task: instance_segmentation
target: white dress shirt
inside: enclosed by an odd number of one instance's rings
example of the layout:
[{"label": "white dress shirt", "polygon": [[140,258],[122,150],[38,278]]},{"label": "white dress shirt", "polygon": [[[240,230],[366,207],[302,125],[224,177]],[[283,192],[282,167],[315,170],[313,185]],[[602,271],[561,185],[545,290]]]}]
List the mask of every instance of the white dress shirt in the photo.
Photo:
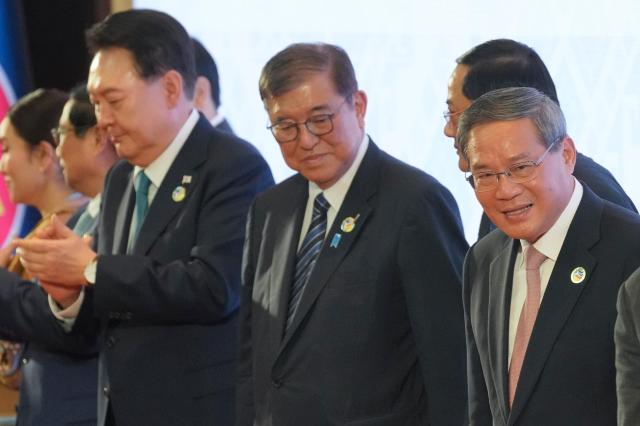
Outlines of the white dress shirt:
[{"label": "white dress shirt", "polygon": [[353,162],[344,174],[330,187],[324,190],[313,182],[309,181],[308,186],[309,195],[307,200],[306,207],[299,239],[298,249],[299,249],[308,230],[312,217],[314,201],[317,195],[322,192],[329,203],[330,207],[327,211],[327,222],[326,233],[330,230],[334,220],[344,200],[356,173],[360,165],[368,147],[369,137],[365,134],[356,154]]},{"label": "white dress shirt", "polygon": [[[583,188],[578,180],[574,178],[575,184],[572,195],[567,205],[552,227],[533,244],[536,249],[547,257],[540,267],[541,303],[551,275],[569,228],[582,198]],[[514,266],[514,270],[509,321],[509,339],[508,354],[510,363],[513,351],[517,327],[526,296],[527,290],[525,262],[523,252],[530,244],[524,240],[520,240],[521,248],[517,255]]]}]

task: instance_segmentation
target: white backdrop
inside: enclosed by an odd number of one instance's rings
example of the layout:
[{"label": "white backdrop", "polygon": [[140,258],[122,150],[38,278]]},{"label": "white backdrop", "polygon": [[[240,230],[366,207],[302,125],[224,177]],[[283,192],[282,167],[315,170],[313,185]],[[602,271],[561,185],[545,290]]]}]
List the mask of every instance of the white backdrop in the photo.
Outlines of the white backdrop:
[{"label": "white backdrop", "polygon": [[427,0],[326,0],[313,2],[288,0],[135,0],[134,6],[164,10],[175,17],[212,52],[220,71],[222,92],[222,111],[239,135],[257,146],[268,161],[278,182],[292,173],[282,159],[276,143],[266,129],[267,118],[259,99],[257,83],[261,68],[270,57],[290,43],[302,41],[323,41],[341,45],[349,54],[354,64],[360,87],[368,93],[367,131],[378,145],[393,155],[435,176],[452,192],[460,208],[468,241],[475,242],[481,209],[459,170],[452,142],[442,134],[447,82],[457,57],[473,46],[489,39],[507,37],[526,43],[538,51],[553,76],[570,133],[581,152],[592,157],[612,171],[636,204],[640,206],[640,186],[635,183],[640,156],[640,25],[640,0],[545,0],[539,1],[461,0],[454,2]]}]

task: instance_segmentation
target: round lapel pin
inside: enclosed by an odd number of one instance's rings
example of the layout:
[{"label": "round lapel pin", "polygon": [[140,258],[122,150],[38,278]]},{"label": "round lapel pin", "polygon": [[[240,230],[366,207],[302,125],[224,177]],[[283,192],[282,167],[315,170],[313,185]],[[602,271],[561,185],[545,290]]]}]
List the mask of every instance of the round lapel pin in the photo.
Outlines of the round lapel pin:
[{"label": "round lapel pin", "polygon": [[172,194],[172,198],[174,202],[179,202],[183,201],[186,195],[186,190],[183,186],[179,186],[174,189],[174,190]]},{"label": "round lapel pin", "polygon": [[346,217],[342,222],[340,228],[342,231],[347,233],[352,232],[355,226],[356,220],[355,218],[351,217]]},{"label": "round lapel pin", "polygon": [[579,284],[583,282],[586,277],[586,270],[582,267],[576,267],[571,273],[571,282],[574,284]]}]

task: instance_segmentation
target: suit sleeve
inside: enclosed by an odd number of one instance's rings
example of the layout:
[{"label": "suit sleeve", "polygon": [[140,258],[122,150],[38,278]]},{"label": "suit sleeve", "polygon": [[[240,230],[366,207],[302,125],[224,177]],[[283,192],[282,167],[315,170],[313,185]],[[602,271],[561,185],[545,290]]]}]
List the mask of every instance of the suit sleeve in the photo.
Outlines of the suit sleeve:
[{"label": "suit sleeve", "polygon": [[72,335],[66,333],[50,310],[47,296],[37,284],[31,281],[24,280],[17,275],[4,269],[0,269],[0,337],[11,340],[35,342],[52,350],[69,354],[90,355],[97,353],[97,349],[94,338],[80,333]]},{"label": "suit sleeve", "polygon": [[463,425],[466,420],[466,393],[464,331],[461,289],[461,273],[462,263],[468,246],[465,239],[456,203],[450,193],[443,187],[438,185],[427,188],[408,211],[401,233],[398,254],[399,267],[417,347],[427,395],[429,425]]},{"label": "suit sleeve", "polygon": [[240,273],[246,214],[257,193],[271,185],[273,181],[268,167],[256,150],[243,155],[230,155],[219,159],[202,171],[199,191],[194,190],[190,213],[179,218],[158,237],[157,249],[147,256],[127,255],[99,255],[96,280],[91,297],[86,298],[85,304],[92,303],[93,315],[104,318],[124,318],[144,323],[161,324],[213,324],[224,320],[236,312],[239,305]]},{"label": "suit sleeve", "polygon": [[636,272],[621,286],[618,298],[618,316],[615,327],[616,363],[617,379],[618,415],[618,424],[622,426],[635,425],[640,417],[640,343],[639,339],[640,313],[640,272]]},{"label": "suit sleeve", "polygon": [[242,267],[242,277],[239,340],[238,367],[236,394],[236,426],[253,426],[255,418],[253,370],[252,366],[253,360],[251,328],[252,330],[252,298],[255,269],[255,251],[258,246],[254,241],[256,234],[253,228],[255,222],[254,215],[255,205],[253,205],[248,215]]},{"label": "suit sleeve", "polygon": [[470,426],[480,426],[492,424],[492,419],[486,383],[483,372],[471,322],[470,306],[471,286],[471,277],[474,269],[471,265],[473,262],[473,247],[469,252],[464,262],[463,279],[463,297],[466,341],[467,355],[467,367],[469,423]]}]

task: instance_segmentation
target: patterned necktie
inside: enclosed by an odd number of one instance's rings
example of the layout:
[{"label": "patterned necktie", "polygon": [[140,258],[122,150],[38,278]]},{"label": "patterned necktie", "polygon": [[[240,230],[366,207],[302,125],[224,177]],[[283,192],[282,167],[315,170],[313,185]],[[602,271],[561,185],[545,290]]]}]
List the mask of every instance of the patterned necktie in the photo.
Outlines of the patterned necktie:
[{"label": "patterned necktie", "polygon": [[148,193],[151,182],[143,170],[137,175],[135,187],[136,197],[135,196],[136,224],[135,231],[133,235],[133,241],[136,240],[145,218],[148,210]]},{"label": "patterned necktie", "polygon": [[541,297],[540,267],[547,257],[530,245],[525,252],[527,292],[518,323],[509,371],[509,404],[512,406],[518,382],[527,348],[532,331],[539,309]]},{"label": "patterned necktie", "polygon": [[286,324],[285,335],[293,321],[296,312],[304,289],[315,264],[325,238],[327,223],[327,211],[330,205],[321,192],[315,198],[311,222],[307,233],[297,254],[295,273],[293,285],[290,294],[287,320]]}]

